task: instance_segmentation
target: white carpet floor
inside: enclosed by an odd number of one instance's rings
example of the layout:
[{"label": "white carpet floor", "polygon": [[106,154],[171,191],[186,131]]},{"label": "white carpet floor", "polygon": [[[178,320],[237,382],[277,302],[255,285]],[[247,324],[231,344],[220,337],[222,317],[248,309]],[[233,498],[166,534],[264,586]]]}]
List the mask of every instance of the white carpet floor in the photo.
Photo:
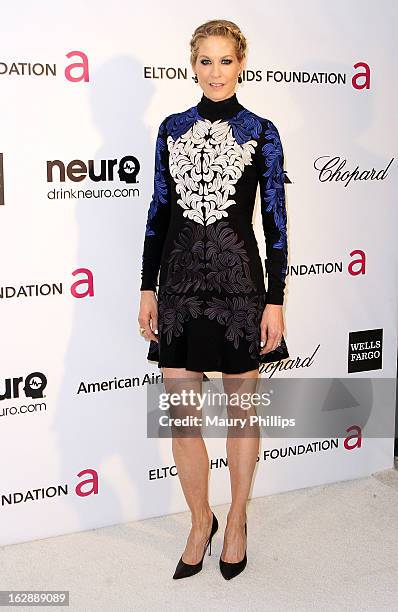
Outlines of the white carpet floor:
[{"label": "white carpet floor", "polygon": [[[0,589],[70,590],[70,607],[45,608],[72,612],[177,611],[270,611],[274,612],[345,611],[398,611],[398,471],[388,470],[363,479],[304,489],[251,500],[248,505],[248,564],[244,572],[231,581],[225,581],[219,572],[218,563],[228,506],[213,507],[221,525],[213,541],[212,556],[205,555],[202,572],[192,577],[180,580],[172,580],[172,575],[185,543],[190,525],[190,515],[184,513],[31,542],[0,547],[1,560]],[[44,610],[44,607],[18,607],[13,610]]]}]

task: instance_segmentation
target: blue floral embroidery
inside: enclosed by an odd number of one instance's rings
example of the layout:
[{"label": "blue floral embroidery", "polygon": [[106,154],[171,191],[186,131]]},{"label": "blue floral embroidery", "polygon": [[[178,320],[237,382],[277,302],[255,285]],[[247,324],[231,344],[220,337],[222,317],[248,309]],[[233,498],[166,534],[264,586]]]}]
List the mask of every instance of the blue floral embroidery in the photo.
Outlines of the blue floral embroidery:
[{"label": "blue floral embroidery", "polygon": [[255,114],[244,108],[231,118],[227,120],[232,129],[233,135],[238,144],[242,144],[252,139],[258,139],[261,132],[261,121]]},{"label": "blue floral embroidery", "polygon": [[172,137],[174,141],[183,134],[190,129],[191,126],[196,122],[201,119],[196,106],[194,106],[183,112],[174,114],[169,118],[166,124],[167,130]]},{"label": "blue floral embroidery", "polygon": [[283,160],[283,151],[281,142],[278,131],[272,122],[268,120],[267,127],[264,131],[264,137],[270,141],[263,145],[261,151],[265,160],[266,171],[261,175],[267,180],[261,185],[262,201],[265,206],[263,212],[273,212],[275,223],[279,231],[280,235],[279,239],[272,245],[275,248],[284,250],[285,262],[281,272],[283,276],[287,271],[287,220],[285,198]]},{"label": "blue floral embroidery", "polygon": [[154,186],[154,190],[149,208],[145,236],[154,236],[155,233],[151,226],[152,220],[156,214],[159,204],[168,204],[168,188],[165,173],[166,169],[162,161],[162,152],[166,149],[165,132],[165,122],[163,121],[160,125],[156,142],[155,153],[155,163]]}]

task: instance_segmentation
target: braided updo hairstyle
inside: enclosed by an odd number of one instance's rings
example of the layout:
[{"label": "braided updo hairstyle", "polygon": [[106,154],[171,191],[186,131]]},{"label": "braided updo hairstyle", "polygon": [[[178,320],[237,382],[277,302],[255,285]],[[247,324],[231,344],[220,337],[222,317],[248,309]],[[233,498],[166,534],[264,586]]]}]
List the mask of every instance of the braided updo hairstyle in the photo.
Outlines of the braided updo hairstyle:
[{"label": "braided updo hairstyle", "polygon": [[191,66],[195,65],[198,55],[200,41],[203,39],[213,35],[218,36],[225,36],[229,38],[234,42],[235,46],[236,55],[239,62],[246,58],[247,42],[245,37],[238,26],[233,22],[228,20],[218,19],[208,21],[197,27],[194,32],[190,41],[191,54],[190,58]]}]

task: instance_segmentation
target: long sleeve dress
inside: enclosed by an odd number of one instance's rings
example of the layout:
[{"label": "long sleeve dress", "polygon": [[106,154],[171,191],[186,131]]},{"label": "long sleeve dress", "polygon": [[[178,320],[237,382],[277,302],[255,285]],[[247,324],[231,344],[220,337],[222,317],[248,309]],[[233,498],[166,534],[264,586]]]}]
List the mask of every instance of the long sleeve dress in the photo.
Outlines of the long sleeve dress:
[{"label": "long sleeve dress", "polygon": [[[262,118],[241,105],[235,95],[220,101],[214,101],[203,94],[198,104],[182,112],[167,116],[160,125],[155,148],[154,192],[148,211],[142,258],[141,290],[155,290],[158,303],[158,342],[151,340],[147,359],[158,362],[158,367],[176,367],[194,371],[215,371],[235,374],[258,368],[260,361],[260,322],[266,303],[283,304],[287,263],[287,223],[282,146],[277,127],[268,119]],[[267,291],[264,282],[264,274],[252,222],[253,212],[258,184],[260,188],[262,225],[266,243]]]}]

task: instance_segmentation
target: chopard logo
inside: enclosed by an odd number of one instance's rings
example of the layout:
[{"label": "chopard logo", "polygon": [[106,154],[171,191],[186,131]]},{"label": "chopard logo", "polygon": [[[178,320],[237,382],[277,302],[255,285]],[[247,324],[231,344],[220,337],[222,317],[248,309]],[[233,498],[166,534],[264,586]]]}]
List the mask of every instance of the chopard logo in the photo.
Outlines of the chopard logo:
[{"label": "chopard logo", "polygon": [[346,188],[352,180],[357,181],[381,180],[385,180],[387,176],[387,172],[394,159],[393,157],[385,168],[380,170],[373,169],[365,169],[361,170],[357,164],[355,170],[344,169],[347,162],[346,158],[343,160],[338,156],[333,157],[325,155],[317,158],[314,163],[314,167],[319,173],[318,177],[320,182],[343,182]]}]

